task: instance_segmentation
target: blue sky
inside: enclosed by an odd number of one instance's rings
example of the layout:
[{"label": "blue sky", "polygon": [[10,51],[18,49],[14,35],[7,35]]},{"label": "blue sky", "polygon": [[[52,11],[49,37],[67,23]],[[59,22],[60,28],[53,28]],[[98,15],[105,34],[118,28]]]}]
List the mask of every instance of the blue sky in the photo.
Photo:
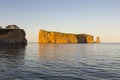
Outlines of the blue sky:
[{"label": "blue sky", "polygon": [[98,36],[100,37],[102,42],[120,42],[120,36],[119,38],[120,30],[120,0],[0,0],[0,25],[2,25],[4,27],[10,24],[15,24],[22,28],[26,31],[27,38],[29,42],[37,42],[38,40],[38,33],[40,29],[44,29],[46,30],[63,32],[72,33],[86,33],[94,35],[95,37]]}]

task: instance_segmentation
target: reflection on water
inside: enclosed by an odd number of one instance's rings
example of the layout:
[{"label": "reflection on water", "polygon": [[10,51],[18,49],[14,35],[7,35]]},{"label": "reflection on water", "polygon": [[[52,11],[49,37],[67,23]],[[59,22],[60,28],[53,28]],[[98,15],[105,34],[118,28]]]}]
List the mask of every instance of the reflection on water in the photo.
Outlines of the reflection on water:
[{"label": "reflection on water", "polygon": [[48,45],[46,44],[47,45],[43,44],[40,45],[39,43],[39,55],[40,59],[42,59],[46,58],[53,59],[55,55],[54,54],[54,49],[55,45],[54,44],[52,45]]},{"label": "reflection on water", "polygon": [[15,72],[16,70],[19,66],[20,66],[24,64],[25,50],[25,46],[17,46],[13,45],[15,46],[1,46],[0,49],[0,80],[8,80],[11,78],[7,77],[11,75],[9,74],[15,74],[14,70]]},{"label": "reflection on water", "polygon": [[[51,68],[47,68],[51,70],[50,74],[57,75],[57,74],[61,76],[62,77],[66,76],[68,78],[72,78],[74,80],[102,80],[100,79],[107,80],[111,80],[115,79],[118,80],[120,79],[119,75],[120,70],[118,70],[118,66],[120,66],[120,63],[119,65],[117,61],[116,63],[116,58],[117,60],[119,59],[118,56],[120,56],[119,51],[119,50],[118,46],[110,44],[40,44],[39,47],[39,55],[40,61],[44,62],[46,66],[50,67]],[[112,54],[114,53],[113,51],[117,52],[117,54]],[[112,47],[109,46],[111,45]],[[115,64],[110,64],[113,63]],[[64,79],[66,79],[65,77]],[[120,45],[119,46],[120,48]]]},{"label": "reflection on water", "polygon": [[[17,68],[18,66],[23,64],[23,60],[25,55],[25,52],[24,52],[25,51],[25,47],[22,46],[6,46],[6,47],[0,47],[0,62],[1,64],[0,65],[1,66],[0,69],[5,69],[6,70],[6,69],[11,69],[12,67],[16,67]],[[4,65],[4,66],[3,66]],[[3,68],[2,68],[3,67]]]},{"label": "reflection on water", "polygon": [[64,60],[72,62],[71,61],[73,62],[73,60],[78,60],[75,58],[79,58],[80,54],[78,53],[81,53],[81,55],[89,59],[90,58],[91,58],[94,51],[93,49],[94,45],[89,45],[89,46],[85,44],[81,44],[81,46],[80,46],[77,44],[66,44],[68,45],[64,44],[39,44],[39,57],[40,59],[49,60]]},{"label": "reflection on water", "polygon": [[20,46],[16,46],[0,47],[0,80],[120,80],[120,48],[120,44],[75,44],[45,44],[29,43],[26,47]]},{"label": "reflection on water", "polygon": [[63,60],[69,61],[73,60],[75,58],[74,55],[75,54],[71,54],[77,52],[78,48],[77,50],[78,47],[73,45],[72,46],[64,44],[40,44],[39,47],[39,56],[41,60],[53,61],[51,60],[56,61],[65,61]]}]

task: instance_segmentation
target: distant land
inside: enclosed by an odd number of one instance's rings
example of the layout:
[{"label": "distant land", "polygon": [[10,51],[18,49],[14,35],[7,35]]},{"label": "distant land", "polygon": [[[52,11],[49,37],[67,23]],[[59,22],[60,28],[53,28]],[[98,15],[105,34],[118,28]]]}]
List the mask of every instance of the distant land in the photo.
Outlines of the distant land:
[{"label": "distant land", "polygon": [[51,31],[41,30],[39,32],[39,43],[42,44],[53,43],[54,44],[55,43],[60,44],[75,43],[100,43],[100,40],[98,36],[95,42],[94,40],[94,36],[93,35],[85,34],[78,34],[64,33]]}]

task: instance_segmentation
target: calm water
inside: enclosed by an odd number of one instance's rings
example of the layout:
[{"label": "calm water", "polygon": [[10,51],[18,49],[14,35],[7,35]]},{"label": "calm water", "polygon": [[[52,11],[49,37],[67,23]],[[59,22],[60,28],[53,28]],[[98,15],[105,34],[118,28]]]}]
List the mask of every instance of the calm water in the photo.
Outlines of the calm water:
[{"label": "calm water", "polygon": [[120,44],[44,44],[40,45],[36,43],[30,43],[25,47],[20,47],[14,46],[10,47],[0,47],[0,80],[120,80]]}]

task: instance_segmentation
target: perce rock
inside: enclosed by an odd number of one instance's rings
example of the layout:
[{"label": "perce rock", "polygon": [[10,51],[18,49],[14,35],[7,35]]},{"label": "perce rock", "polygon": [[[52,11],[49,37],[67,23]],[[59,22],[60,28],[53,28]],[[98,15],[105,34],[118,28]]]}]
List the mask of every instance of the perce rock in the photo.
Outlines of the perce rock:
[{"label": "perce rock", "polygon": [[92,35],[84,34],[72,34],[68,33],[54,32],[44,30],[40,30],[39,33],[39,43],[41,44],[54,43],[52,44],[56,43],[59,44],[74,43],[94,43],[94,37]]}]

